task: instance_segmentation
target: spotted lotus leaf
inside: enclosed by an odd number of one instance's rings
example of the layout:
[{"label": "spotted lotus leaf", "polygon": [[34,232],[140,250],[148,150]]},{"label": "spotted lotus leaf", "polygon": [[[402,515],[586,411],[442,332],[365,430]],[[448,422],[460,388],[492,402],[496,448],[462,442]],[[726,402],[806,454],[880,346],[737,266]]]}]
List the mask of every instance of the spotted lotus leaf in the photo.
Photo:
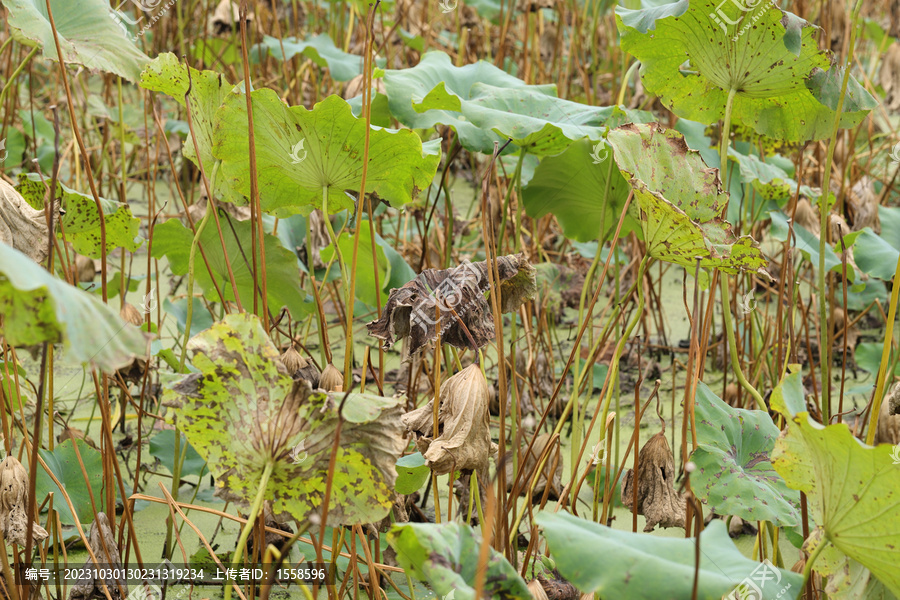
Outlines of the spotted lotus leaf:
[{"label": "spotted lotus leaf", "polygon": [[[367,324],[369,335],[384,341],[384,348],[388,349],[399,339],[409,337],[408,355],[413,355],[422,349],[440,333],[442,342],[460,348],[479,349],[495,336],[492,313],[484,294],[490,288],[486,260],[476,263],[465,262],[451,269],[426,269],[414,279],[398,289],[392,289],[380,318]],[[536,271],[523,254],[503,256],[497,259],[500,283],[501,309],[503,313],[514,311],[537,292]]]},{"label": "spotted lotus leaf", "polygon": [[[616,16],[623,50],[640,59],[642,81],[646,89],[680,117],[708,124],[721,120],[725,115],[729,94],[733,93],[732,120],[763,135],[795,143],[831,136],[842,72],[832,66],[827,54],[818,50],[815,35],[818,28],[789,13],[782,11],[773,0],[723,2],[719,0],[679,0],[672,3],[636,10],[618,7]],[[841,115],[841,127],[855,126],[878,102],[851,76]]]},{"label": "spotted lotus leaf", "polygon": [[[468,525],[452,522],[441,524],[419,523],[395,524],[386,538],[391,547],[396,551],[397,561],[410,576],[429,583],[436,593],[455,600],[473,600],[477,597],[475,591],[478,567],[482,563],[472,559],[478,556],[481,543],[480,536]],[[485,598],[499,598],[503,600],[530,600],[532,597],[525,582],[503,555],[490,547],[484,564],[485,574],[483,592]]]},{"label": "spotted lotus leaf", "polygon": [[857,440],[845,422],[824,426],[810,418],[804,397],[800,372],[798,368],[773,390],[770,400],[772,409],[784,416],[788,426],[776,442],[771,462],[790,487],[806,493],[810,515],[823,531],[826,539],[836,548],[869,569],[895,596],[900,595],[900,572],[896,567],[900,560],[900,467],[893,458],[891,445],[868,446]]},{"label": "spotted lotus leaf", "polygon": [[[101,257],[100,226],[100,217],[93,197],[78,192],[58,182],[54,202],[65,211],[61,218],[61,226],[56,229],[58,236],[71,242],[76,252],[94,258]],[[107,253],[120,247],[132,252],[141,245],[142,239],[139,234],[140,219],[134,216],[129,205],[102,198],[99,199],[104,215]],[[29,204],[36,209],[43,210],[45,194],[50,182],[37,173],[19,173],[16,189]]]},{"label": "spotted lotus leaf", "polygon": [[[230,315],[190,340],[194,368],[198,370],[165,390],[164,403],[173,409],[167,417],[183,430],[190,443],[205,460],[216,479],[217,495],[246,508],[258,492],[258,483],[267,464],[275,464],[265,492],[275,514],[315,522],[323,507],[330,458],[339,420],[338,409],[344,395],[311,390],[303,380],[293,381],[257,316],[238,314]],[[329,504],[328,522],[333,525],[367,523],[382,519],[390,509],[396,472],[394,465],[405,448],[400,421],[402,399],[350,393],[344,404],[342,425]]]},{"label": "spotted lotus leaf", "polygon": [[[154,58],[147,66],[141,75],[140,86],[146,89],[166,94],[174,99],[181,107],[186,107],[185,97],[187,93],[190,106],[193,129],[199,154],[195,150],[195,142],[190,134],[184,143],[183,155],[195,164],[202,164],[207,176],[211,176],[215,162],[212,152],[214,120],[216,112],[234,87],[220,74],[211,70],[197,70],[182,64],[173,53],[163,53]],[[216,196],[227,201],[241,203],[242,199],[237,196],[224,178],[217,177],[214,183]]]},{"label": "spotted lotus leaf", "polygon": [[690,477],[694,493],[716,513],[722,515],[736,515],[747,521],[768,521],[780,526],[793,526],[799,524],[799,493],[788,488],[781,476],[773,468],[769,458],[780,432],[766,411],[734,409],[717,397],[707,385],[700,381],[696,396],[695,410],[698,446],[691,458],[698,468]]},{"label": "spotted lotus leaf", "polygon": [[716,169],[707,167],[698,152],[689,149],[681,133],[652,124],[627,124],[610,132],[607,139],[614,148],[614,158],[622,175],[629,181],[634,192],[632,208],[640,222],[649,254],[655,258],[678,264],[692,270],[698,258],[702,267],[715,267],[730,273],[746,270],[763,272],[766,261],[749,235],[736,239],[724,216],[729,196],[723,191]]}]

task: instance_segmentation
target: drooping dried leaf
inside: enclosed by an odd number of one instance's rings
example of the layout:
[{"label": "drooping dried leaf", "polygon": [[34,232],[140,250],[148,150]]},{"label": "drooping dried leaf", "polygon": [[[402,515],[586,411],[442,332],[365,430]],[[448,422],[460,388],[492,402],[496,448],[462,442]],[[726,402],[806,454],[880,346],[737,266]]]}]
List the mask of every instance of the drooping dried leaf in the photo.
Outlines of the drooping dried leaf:
[{"label": "drooping dried leaf", "polygon": [[[440,333],[442,342],[458,348],[469,348],[475,350],[483,346],[495,336],[494,323],[490,307],[483,294],[490,288],[486,261],[475,263],[465,262],[454,268],[442,270],[428,269],[400,288],[391,290],[389,298],[380,318],[367,325],[369,334],[384,341],[383,347],[388,350],[397,340],[408,337],[410,341],[408,351],[410,355],[417,353]],[[515,310],[536,293],[536,271],[522,254],[497,257],[500,284],[501,310],[506,313]]]},{"label": "drooping dried leaf", "polygon": [[868,176],[864,176],[851,187],[845,198],[846,205],[852,224],[852,231],[858,231],[870,226],[877,234],[881,229],[878,211],[879,201],[879,194],[876,193],[872,179]]},{"label": "drooping dried leaf", "polygon": [[[557,443],[550,451],[533,489],[531,501],[536,502],[541,499],[548,482],[548,474],[552,472],[550,483],[549,499],[558,499],[562,489],[563,459]],[[530,481],[534,477],[533,471],[537,469],[542,455],[545,451],[547,445],[551,438],[551,434],[545,433],[537,437],[534,442],[531,453],[526,455],[527,443],[519,451],[518,468],[524,472],[529,478],[527,483],[520,488],[520,495],[524,496],[530,486]],[[511,491],[515,476],[512,461],[508,461],[506,465],[507,475],[507,491]],[[552,470],[555,462],[556,468]]]},{"label": "drooping dried leaf", "polygon": [[416,445],[425,458],[427,465],[438,475],[446,474],[453,470],[476,470],[480,473],[487,473],[490,456],[497,446],[491,442],[488,410],[489,394],[487,382],[479,366],[474,363],[451,377],[441,385],[439,416],[439,437],[433,438],[433,420],[434,398],[422,407],[402,416],[402,421],[409,431],[417,434]]},{"label": "drooping dried leaf", "polygon": [[[653,530],[657,524],[663,527],[684,527],[685,517],[685,501],[674,489],[673,484],[675,475],[673,455],[663,431],[651,437],[642,448],[639,455],[638,514],[644,515],[647,521],[644,531],[648,532]],[[625,474],[621,487],[621,496],[623,504],[631,510],[633,503],[633,470],[629,469]]]},{"label": "drooping dried leaf", "polygon": [[[234,314],[194,337],[189,344],[198,373],[191,374],[164,391],[164,404],[175,409],[177,421],[193,447],[206,460],[216,480],[217,494],[246,510],[257,493],[261,475],[269,461],[275,464],[265,493],[276,516],[285,513],[302,522],[316,520],[322,509],[330,459],[339,420],[338,409],[344,396],[312,391],[306,382],[292,380],[259,319],[254,315]],[[386,516],[392,504],[396,462],[405,447],[400,421],[401,399],[354,393],[347,396],[341,414],[343,420],[328,514],[329,525],[372,523]]]},{"label": "drooping dried leaf", "polygon": [[48,229],[44,211],[31,207],[18,191],[4,180],[0,179],[0,242],[5,243],[22,252],[37,263],[41,263],[47,258],[48,240]]},{"label": "drooping dried leaf", "polygon": [[[7,456],[0,464],[0,531],[6,541],[25,547],[28,524],[27,513],[27,504],[28,475],[25,468],[15,457]],[[32,523],[32,536],[35,543],[39,543],[48,537],[48,532],[36,523]]]}]

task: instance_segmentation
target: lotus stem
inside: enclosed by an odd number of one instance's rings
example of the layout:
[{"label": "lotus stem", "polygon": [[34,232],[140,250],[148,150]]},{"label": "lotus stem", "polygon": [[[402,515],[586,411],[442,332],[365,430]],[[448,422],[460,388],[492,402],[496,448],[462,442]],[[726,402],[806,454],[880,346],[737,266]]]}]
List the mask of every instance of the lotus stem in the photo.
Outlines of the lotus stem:
[{"label": "lotus stem", "polygon": [[[890,360],[890,355],[893,337],[893,330],[897,312],[898,300],[900,293],[900,285],[894,284],[892,289],[881,359],[877,377],[877,382],[871,409],[871,416],[866,438],[866,443],[874,446],[874,437],[877,431],[879,416],[884,394],[885,383],[889,364],[893,366],[894,362]],[[898,260],[893,281],[900,282],[900,256]]]},{"label": "lotus stem", "polygon": [[[236,569],[243,554],[249,535],[260,512],[264,500],[269,479],[273,471],[275,464],[273,460],[269,460],[266,464],[259,483],[259,490],[250,509],[250,513],[240,535],[236,548],[232,557],[232,568]],[[224,600],[230,600],[231,598],[233,583],[230,581],[225,584],[225,589]]]},{"label": "lotus stem", "polygon": [[[850,73],[850,63],[855,47],[858,17],[862,2],[857,0],[850,18],[850,36],[846,63],[831,136],[829,141],[822,180],[822,193],[820,205],[820,221],[819,262],[817,271],[817,285],[820,327],[819,334],[819,353],[821,370],[823,398],[820,403],[823,421],[826,425],[830,419],[830,344],[829,311],[825,301],[827,297],[826,282],[825,251],[828,235],[828,200],[833,159]],[[880,398],[876,393],[873,415],[877,415],[877,411],[880,407]],[[888,327],[892,327],[892,320]],[[889,334],[886,340],[890,340]]]},{"label": "lotus stem", "polygon": [[[193,295],[195,276],[195,260],[200,238],[214,210],[212,202],[208,202],[206,212],[199,225],[192,241],[189,259],[188,281],[187,294],[187,309],[185,325],[184,340],[179,365],[180,372],[184,374],[184,368],[188,342],[190,338],[190,334],[193,314]],[[216,163],[216,167],[214,167],[213,180],[215,180],[215,173],[219,163]]]},{"label": "lotus stem", "polygon": [[806,587],[812,573],[812,567],[816,559],[819,555],[830,543],[830,541],[826,539],[822,539],[807,559],[803,572],[803,583],[802,587]]},{"label": "lotus stem", "polygon": [[752,395],[756,402],[757,408],[761,410],[765,405],[764,400],[760,393],[753,387],[743,374],[737,352],[737,347],[731,313],[730,291],[728,277],[723,273],[720,278],[722,294],[723,314],[724,323],[729,346],[730,356],[733,370],[741,385],[746,391]]},{"label": "lotus stem", "polygon": [[733,103],[737,90],[733,88],[731,88],[726,103],[724,121],[723,119],[722,135],[720,151],[720,171],[723,187],[726,192],[729,192],[728,179],[727,152],[729,147],[732,118]]}]

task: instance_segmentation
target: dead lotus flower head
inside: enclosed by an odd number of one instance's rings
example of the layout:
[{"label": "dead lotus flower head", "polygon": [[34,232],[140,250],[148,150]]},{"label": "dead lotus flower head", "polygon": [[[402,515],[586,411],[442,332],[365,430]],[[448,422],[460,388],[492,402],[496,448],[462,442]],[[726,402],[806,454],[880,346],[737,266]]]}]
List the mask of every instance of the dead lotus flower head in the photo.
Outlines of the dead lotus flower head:
[{"label": "dead lotus flower head", "polygon": [[[28,523],[27,514],[27,500],[28,478],[26,469],[15,457],[7,456],[0,464],[0,529],[6,541],[25,546]],[[31,524],[34,542],[40,542],[48,537],[48,533],[36,523]]]},{"label": "dead lotus flower head", "polygon": [[426,459],[426,464],[438,475],[446,474],[453,470],[476,470],[480,473],[487,473],[490,455],[496,450],[496,445],[491,442],[488,411],[489,395],[488,384],[479,366],[472,364],[451,377],[441,385],[439,415],[439,436],[434,438],[433,422],[434,398],[422,407],[403,415],[402,420],[407,429],[417,435],[416,445]]},{"label": "dead lotus flower head", "polygon": [[329,363],[322,372],[322,373],[319,379],[319,388],[329,392],[338,391],[343,391],[344,378],[343,375],[333,364]]},{"label": "dead lotus flower head", "polygon": [[137,327],[141,327],[144,323],[144,319],[140,312],[130,303],[126,302],[123,305],[120,311],[120,316],[122,320],[131,324]]},{"label": "dead lotus flower head", "polygon": [[301,379],[309,382],[312,389],[317,389],[319,385],[320,375],[319,371],[313,363],[303,356],[295,348],[291,347],[281,355],[281,360],[288,372],[294,380]]},{"label": "dead lotus flower head", "polygon": [[[391,290],[388,301],[380,318],[367,325],[369,334],[384,341],[383,347],[388,350],[397,340],[409,337],[408,355],[414,355],[440,334],[442,342],[458,348],[479,349],[495,336],[492,312],[484,293],[490,289],[487,261],[475,263],[464,263],[454,268],[442,270],[428,269],[400,288]],[[511,312],[533,297],[537,289],[535,269],[522,254],[497,257],[500,287],[501,312]]]},{"label": "dead lotus flower head", "polygon": [[[637,513],[645,516],[647,521],[644,531],[649,533],[658,524],[665,528],[670,527],[684,527],[685,517],[685,500],[674,489],[674,461],[672,453],[663,431],[651,437],[642,448],[639,455],[639,481],[637,495]],[[623,504],[628,508],[632,508],[634,491],[633,484],[634,474],[632,469],[625,473],[621,487],[621,496]]]}]

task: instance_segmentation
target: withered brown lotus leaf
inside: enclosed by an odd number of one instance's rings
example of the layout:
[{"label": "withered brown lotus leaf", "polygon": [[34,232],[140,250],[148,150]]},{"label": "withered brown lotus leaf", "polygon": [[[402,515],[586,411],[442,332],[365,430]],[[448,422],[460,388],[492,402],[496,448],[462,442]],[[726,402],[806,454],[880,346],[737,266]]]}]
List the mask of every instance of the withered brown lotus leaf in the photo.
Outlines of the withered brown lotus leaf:
[{"label": "withered brown lotus leaf", "polygon": [[[536,502],[542,497],[548,482],[548,476],[555,462],[556,466],[552,473],[548,498],[557,500],[562,489],[563,460],[557,443],[550,451],[543,468],[535,484],[532,494],[532,500]],[[519,495],[524,496],[527,492],[531,480],[534,476],[533,471],[537,469],[541,457],[545,450],[547,445],[551,438],[551,434],[545,433],[538,436],[534,442],[531,453],[525,453],[528,448],[527,441],[523,443],[523,447],[519,449],[518,468],[530,477],[528,481],[520,490]],[[507,482],[507,491],[511,491],[515,477],[512,460],[506,462]]]},{"label": "withered brown lotus leaf", "polygon": [[490,438],[488,405],[489,397],[488,384],[479,366],[474,363],[446,380],[441,386],[439,414],[439,437],[433,438],[433,420],[434,398],[422,407],[403,415],[401,419],[406,428],[417,435],[416,444],[423,455],[428,466],[438,475],[446,474],[453,470],[476,470],[480,473],[487,473],[490,455],[496,448]]},{"label": "withered brown lotus leaf", "polygon": [[[0,464],[0,531],[7,542],[12,542],[21,546],[25,546],[28,523],[27,514],[27,500],[28,478],[26,469],[15,457],[7,456]],[[31,526],[33,532],[32,536],[35,543],[41,542],[48,537],[48,532],[34,522]]]},{"label": "withered brown lotus leaf", "polygon": [[[116,568],[121,566],[121,558],[114,534],[107,516],[102,512],[98,512],[89,532],[89,541],[92,551],[99,562],[110,569],[103,569],[114,575]],[[68,600],[86,600],[94,598],[105,598],[104,589],[104,582],[112,598],[121,598],[123,594],[128,594],[127,582],[123,579],[117,580],[110,578],[105,580],[86,577],[77,582],[71,589]],[[96,568],[91,558],[87,559],[81,573],[92,573]]]},{"label": "withered brown lotus leaf", "polygon": [[529,582],[529,589],[532,593],[532,597],[536,600],[540,598],[546,598],[546,600],[580,600],[581,594],[573,584],[559,576],[558,572],[554,570],[552,574],[556,577],[546,577],[539,574],[535,580],[543,590],[544,594],[543,597]]},{"label": "withered brown lotus leaf", "polygon": [[[492,311],[484,294],[490,287],[486,261],[475,263],[465,262],[454,268],[442,270],[428,269],[400,288],[391,290],[388,301],[379,319],[367,325],[369,334],[384,341],[383,348],[388,349],[399,339],[409,337],[409,355],[414,355],[440,334],[442,342],[458,348],[479,349],[495,336]],[[508,312],[516,310],[536,293],[536,271],[522,254],[504,256],[497,259],[501,293],[501,311]]]},{"label": "withered brown lotus leaf", "polygon": [[[673,485],[675,476],[673,454],[662,431],[651,437],[641,449],[639,457],[639,480],[637,513],[645,516],[647,521],[644,531],[648,532],[653,530],[657,524],[663,527],[684,527],[685,517],[685,500],[674,489]],[[633,503],[633,470],[629,469],[625,474],[621,487],[621,496],[623,504],[631,510]]]},{"label": "withered brown lotus leaf", "polygon": [[0,179],[0,241],[22,252],[39,264],[47,258],[48,242],[48,227],[44,211],[33,208],[16,189],[4,180]]}]

